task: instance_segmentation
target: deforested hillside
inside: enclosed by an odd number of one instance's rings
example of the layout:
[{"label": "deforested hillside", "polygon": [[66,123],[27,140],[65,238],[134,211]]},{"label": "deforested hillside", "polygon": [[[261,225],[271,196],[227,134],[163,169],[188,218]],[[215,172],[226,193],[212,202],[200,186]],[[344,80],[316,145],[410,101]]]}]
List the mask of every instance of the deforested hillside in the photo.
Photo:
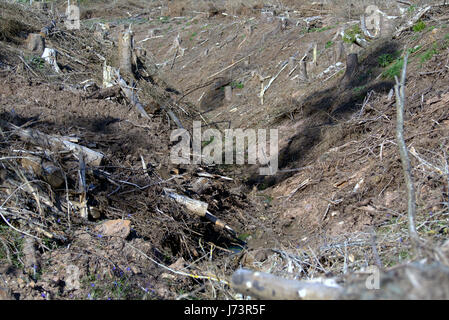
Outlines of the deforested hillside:
[{"label": "deforested hillside", "polygon": [[[64,1],[9,1],[0,1],[0,299],[170,300],[175,299],[449,299],[449,262],[449,88],[449,6],[443,1],[234,1],[193,1],[89,0],[68,2]],[[236,134],[236,140],[226,138],[229,132]],[[268,137],[261,145],[261,132]]]}]

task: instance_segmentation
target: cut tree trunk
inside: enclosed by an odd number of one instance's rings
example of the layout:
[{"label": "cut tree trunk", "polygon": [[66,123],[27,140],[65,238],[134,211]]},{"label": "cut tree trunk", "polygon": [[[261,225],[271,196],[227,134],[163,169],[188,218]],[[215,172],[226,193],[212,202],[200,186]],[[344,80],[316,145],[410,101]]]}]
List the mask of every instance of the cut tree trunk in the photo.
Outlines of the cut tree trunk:
[{"label": "cut tree trunk", "polygon": [[37,33],[30,33],[26,41],[28,51],[29,50],[38,53],[40,56],[43,52],[45,47],[45,41],[41,34]]},{"label": "cut tree trunk", "polygon": [[335,46],[335,63],[339,62],[343,62],[345,55],[345,51],[344,42],[342,41],[337,41],[336,45]]},{"label": "cut tree trunk", "polygon": [[232,101],[232,95],[233,97],[232,91],[232,87],[229,85],[224,87],[225,93],[225,100],[229,102]]},{"label": "cut tree trunk", "polygon": [[308,79],[307,66],[307,61],[303,60],[301,60],[300,63],[300,78],[305,81],[308,81],[309,77]]},{"label": "cut tree trunk", "polygon": [[132,57],[133,47],[132,49],[133,36],[132,31],[128,29],[121,33],[119,37],[119,42],[118,46],[119,54],[119,66],[121,75],[124,76],[133,78]]},{"label": "cut tree trunk", "polygon": [[346,69],[346,71],[340,83],[340,88],[344,89],[345,88],[350,87],[353,82],[356,74],[357,74],[359,67],[358,59],[358,55],[356,53],[352,53],[347,56]]}]

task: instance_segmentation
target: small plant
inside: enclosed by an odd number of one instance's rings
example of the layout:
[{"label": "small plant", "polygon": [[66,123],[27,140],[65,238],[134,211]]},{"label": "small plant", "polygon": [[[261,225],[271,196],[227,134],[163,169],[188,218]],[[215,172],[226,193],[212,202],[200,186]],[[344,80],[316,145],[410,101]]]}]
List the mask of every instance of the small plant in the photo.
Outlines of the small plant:
[{"label": "small plant", "polygon": [[167,16],[162,16],[159,18],[160,22],[166,24],[164,23],[169,23],[169,17]]},{"label": "small plant", "polygon": [[435,49],[429,49],[420,56],[420,62],[423,63],[424,63],[431,59],[437,52]]},{"label": "small plant", "polygon": [[398,59],[386,70],[382,73],[383,78],[387,78],[394,79],[396,75],[397,78],[400,74],[403,66],[404,61],[403,58],[399,58],[401,59]]},{"label": "small plant", "polygon": [[192,40],[197,36],[197,32],[196,32],[192,33],[192,34],[189,39],[190,41],[194,41]]},{"label": "small plant", "polygon": [[413,48],[408,49],[407,52],[410,54],[412,54],[420,50],[422,47],[421,45],[418,45]]},{"label": "small plant", "polygon": [[207,141],[203,141],[202,144],[203,149],[204,147],[210,144],[214,141],[215,137],[216,136],[211,136],[209,140]]},{"label": "small plant", "polygon": [[384,68],[391,64],[394,60],[394,58],[392,54],[383,54],[378,58],[378,62],[380,67]]},{"label": "small plant", "polygon": [[234,81],[232,83],[231,81],[231,86],[234,90],[235,88],[239,89],[243,89],[244,88],[244,84],[242,82],[238,82]]},{"label": "small plant", "polygon": [[416,6],[415,5],[411,5],[407,10],[408,13],[412,13],[415,12],[416,8]]},{"label": "small plant", "polygon": [[438,49],[436,43],[434,43],[433,48],[429,49],[419,56],[421,64],[422,64],[426,62],[432,58],[435,54],[438,54]]},{"label": "small plant", "polygon": [[325,49],[327,49],[331,48],[334,44],[334,42],[332,41],[328,41],[325,46]]},{"label": "small plant", "polygon": [[34,66],[39,69],[43,69],[45,64],[45,60],[42,58],[38,56],[33,56],[29,58],[29,62]]},{"label": "small plant", "polygon": [[318,28],[312,28],[307,31],[309,32],[323,32],[334,28],[334,26],[324,26],[326,27]]},{"label": "small plant", "polygon": [[359,26],[358,25],[354,25],[353,27],[347,30],[346,31],[343,36],[343,41],[351,44],[356,42],[356,37],[361,34],[361,30]]},{"label": "small plant", "polygon": [[21,258],[22,256],[22,252],[24,241],[23,235],[20,235],[15,232],[10,230],[8,226],[4,225],[0,225],[0,236],[4,239],[8,239],[8,242],[4,241],[6,248],[0,243],[0,262],[4,262],[5,259],[10,259],[13,265],[18,268],[22,268],[23,266]]},{"label": "small plant", "polygon": [[419,32],[423,31],[426,27],[426,25],[423,21],[419,20],[419,21],[415,23],[416,24],[412,26],[414,27],[412,28],[414,32]]}]

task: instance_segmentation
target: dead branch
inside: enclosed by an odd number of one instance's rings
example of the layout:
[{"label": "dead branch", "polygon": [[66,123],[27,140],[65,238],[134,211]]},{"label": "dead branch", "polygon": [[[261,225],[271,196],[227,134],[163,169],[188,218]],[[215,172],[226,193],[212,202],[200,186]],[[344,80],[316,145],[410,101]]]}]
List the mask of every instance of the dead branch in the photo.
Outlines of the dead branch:
[{"label": "dead branch", "polygon": [[139,112],[144,118],[150,119],[149,115],[148,115],[143,106],[139,101],[137,95],[133,93],[135,92],[129,88],[126,82],[122,77],[121,79],[120,73],[117,69],[116,72],[117,82],[125,95],[130,102]]},{"label": "dead branch", "polygon": [[243,58],[242,58],[228,66],[221,70],[208,77],[208,79],[214,78],[214,77],[223,72],[231,68],[237,64],[241,62],[251,56],[251,54],[247,56],[246,56]]},{"label": "dead branch", "polygon": [[419,11],[418,12],[412,19],[408,20],[406,24],[397,29],[395,33],[393,34],[393,38],[395,38],[399,37],[402,33],[410,28],[420,19],[431,9],[431,6],[427,6]]},{"label": "dead branch", "polygon": [[408,196],[408,209],[409,231],[415,250],[420,242],[415,223],[416,209],[415,189],[414,188],[411,170],[412,170],[407,148],[404,138],[404,118],[405,92],[405,87],[407,67],[408,54],[405,55],[400,83],[396,76],[395,78],[396,82],[395,88],[397,112],[397,126],[396,131],[397,141],[399,149]]}]

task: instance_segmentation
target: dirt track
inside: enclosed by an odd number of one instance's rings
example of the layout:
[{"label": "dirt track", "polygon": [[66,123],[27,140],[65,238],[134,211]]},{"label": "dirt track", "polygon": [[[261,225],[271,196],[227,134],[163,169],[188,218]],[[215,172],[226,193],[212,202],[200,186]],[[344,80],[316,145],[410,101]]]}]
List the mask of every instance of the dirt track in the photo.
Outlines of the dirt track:
[{"label": "dirt track", "polygon": [[[9,283],[8,294],[18,299],[168,299],[181,298],[232,299],[239,298],[226,281],[241,266],[286,277],[308,279],[326,276],[339,276],[379,262],[386,268],[414,260],[408,236],[406,194],[396,141],[394,98],[388,98],[394,82],[382,74],[399,59],[403,48],[412,48],[407,82],[406,143],[416,154],[411,158],[417,194],[419,235],[436,248],[448,239],[447,140],[449,135],[448,90],[448,31],[444,20],[448,7],[438,7],[423,19],[428,28],[420,31],[408,30],[398,39],[385,38],[371,41],[367,50],[344,42],[345,53],[359,53],[359,70],[349,87],[340,86],[344,69],[323,73],[334,61],[337,32],[351,25],[349,18],[331,14],[332,8],[318,8],[322,17],[304,30],[304,14],[291,10],[285,29],[278,18],[266,20],[258,6],[236,10],[192,10],[122,1],[105,15],[104,7],[86,6],[80,31],[68,31],[60,24],[45,42],[64,53],[58,57],[64,73],[59,75],[26,48],[26,30],[0,42],[0,82],[1,158],[11,157],[0,168],[0,195],[2,212],[21,230],[27,230],[40,238],[34,243],[38,265],[31,273],[26,267],[28,257],[21,252],[27,237],[0,223],[0,281]],[[166,111],[173,111],[189,131],[194,120],[203,121],[203,126],[223,130],[227,128],[279,128],[280,147],[279,174],[266,177],[257,175],[258,166],[173,165],[170,161],[170,134],[176,127]],[[107,99],[93,99],[102,83],[102,55],[112,66],[117,62],[116,45],[120,29],[132,23],[136,48],[143,50],[134,85],[151,119],[142,118],[125,97],[119,94]],[[81,210],[73,204],[80,200],[79,183],[80,162],[76,155],[56,150],[47,150],[21,140],[5,123],[11,123],[51,135],[70,136],[82,145],[104,153],[105,158],[101,166],[87,168],[88,205],[101,215],[84,221],[77,218]],[[197,218],[165,196],[163,187],[208,203],[210,212],[231,226],[246,246],[204,218]],[[64,186],[54,189],[32,172],[25,170],[21,157],[36,156],[60,166],[66,177]],[[309,82],[300,80],[299,69],[286,67],[271,84],[261,105],[259,74],[268,83],[293,56],[298,62],[314,43],[318,50],[317,64],[309,63]],[[37,31],[50,20],[50,13],[2,3],[2,19],[17,19],[21,14],[29,28]],[[129,220],[132,228],[125,237],[104,235],[95,228],[102,222],[117,219]],[[223,86],[233,86],[232,100],[225,101]],[[390,54],[393,60],[387,67],[380,65],[380,56]],[[30,180],[34,193],[18,187]],[[201,178],[201,173],[214,174],[214,178]],[[36,233],[36,225],[49,233]],[[86,79],[97,84],[88,88]],[[173,46],[179,34],[179,47]]]}]

